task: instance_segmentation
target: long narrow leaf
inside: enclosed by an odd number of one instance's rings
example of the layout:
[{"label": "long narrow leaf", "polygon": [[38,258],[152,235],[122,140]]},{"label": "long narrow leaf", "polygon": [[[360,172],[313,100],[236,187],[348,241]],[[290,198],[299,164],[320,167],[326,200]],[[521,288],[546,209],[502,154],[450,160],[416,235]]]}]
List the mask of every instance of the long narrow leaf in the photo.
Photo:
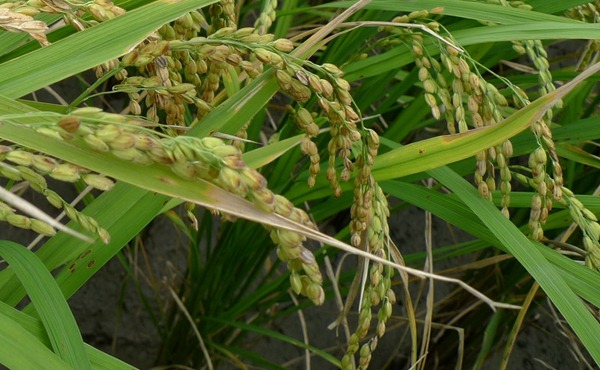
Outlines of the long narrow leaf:
[{"label": "long narrow leaf", "polygon": [[[32,317],[0,301],[0,315],[4,316],[20,326],[17,330],[22,331],[26,331],[33,335],[42,345],[54,359],[58,357],[48,349],[51,345],[42,323],[39,319]],[[84,344],[87,353],[91,363],[93,370],[135,370],[135,368],[128,364],[93,347],[87,344]],[[43,368],[36,365],[36,367],[12,367],[13,369],[30,368]],[[5,325],[0,325],[3,329]],[[49,362],[46,366],[51,366]],[[9,348],[4,346],[0,348]]]},{"label": "long narrow leaf", "polygon": [[63,361],[55,354],[44,345],[34,336],[18,324],[0,312],[0,353],[0,363],[10,369],[43,369],[68,370],[73,368]]},{"label": "long narrow leaf", "polygon": [[590,2],[586,0],[569,0],[559,1],[537,0],[531,0],[530,3],[534,8],[537,11],[548,13],[558,13]]},{"label": "long narrow leaf", "polygon": [[298,135],[273,143],[261,148],[244,153],[243,158],[248,166],[255,169],[262,167],[269,163],[270,163],[300,143],[301,140],[304,135]]},{"label": "long narrow leaf", "polygon": [[198,137],[208,136],[217,131],[228,134],[234,134],[256,114],[259,110],[263,109],[264,106],[277,91],[278,87],[272,71],[267,71],[253,81],[239,92],[233,99],[229,99],[208,114],[202,122],[191,129],[188,135]]},{"label": "long narrow leaf", "polygon": [[[500,24],[537,23],[537,22],[552,21],[569,24],[579,23],[570,19],[522,9],[507,7],[481,2],[458,0],[445,0],[442,2],[435,0],[403,1],[373,0],[365,8],[395,12],[407,12],[423,10],[430,10],[442,6],[443,8],[443,14],[457,17],[482,21],[492,22]],[[336,7],[345,8],[354,2],[348,1],[343,1],[322,5],[322,7]]]},{"label": "long narrow leaf", "polygon": [[502,244],[527,270],[540,285],[570,325],[596,362],[600,364],[600,343],[596,335],[600,332],[600,324],[564,280],[554,266],[547,261],[544,257],[520,231],[507,219],[499,211],[492,203],[483,198],[473,186],[457,174],[447,168],[440,168],[430,171],[431,175],[455,193],[489,229]]},{"label": "long narrow leaf", "polygon": [[588,39],[592,40],[600,38],[600,27],[596,24],[581,23],[575,24],[568,24],[557,22],[539,22],[531,24],[517,24],[479,27],[460,30],[453,32],[453,36],[462,46],[471,45],[488,42],[498,42],[529,39],[551,40],[562,39]]},{"label": "long narrow leaf", "polygon": [[17,58],[12,59],[0,65],[0,94],[15,98],[20,97],[56,82],[91,68],[104,62],[123,55],[162,25],[190,11],[213,3],[218,0],[184,0],[176,2],[164,1],[157,1],[100,24],[96,26],[74,34],[47,47],[42,48]]},{"label": "long narrow leaf", "polygon": [[[55,157],[68,159],[76,164],[108,175],[145,189],[222,211],[226,213],[279,228],[301,233],[307,237],[350,253],[374,260],[393,267],[406,270],[413,274],[421,275],[426,274],[417,270],[404,267],[350,246],[334,238],[308,227],[278,215],[264,212],[248,201],[225,191],[207,182],[200,180],[188,180],[178,177],[166,166],[156,164],[145,166],[118,160],[109,153],[97,153],[83,145],[78,145],[78,139],[66,141],[46,137],[26,125],[5,122],[0,125],[0,137],[32,149],[42,151]],[[460,282],[455,281],[493,306],[500,306]]]},{"label": "long narrow leaf", "polygon": [[[416,185],[393,180],[382,183],[382,188],[389,194],[430,212],[474,236],[505,251],[509,252],[496,237],[469,208],[454,195],[443,195],[433,190]],[[600,295],[598,291],[599,278],[598,274],[549,248],[539,243],[531,242],[534,247],[551,263],[559,269],[559,273],[573,291],[589,302],[600,308]],[[525,194],[514,193],[515,203],[524,203],[526,199],[519,200],[526,197],[527,207],[531,202],[531,194],[524,196]],[[592,196],[582,199],[588,205],[590,199],[597,198]]]},{"label": "long narrow leaf", "polygon": [[267,213],[257,208],[251,203],[216,186],[203,180],[189,180],[179,177],[166,166],[156,164],[146,166],[120,160],[109,153],[99,153],[87,148],[85,144],[79,143],[77,139],[70,142],[48,138],[28,126],[6,122],[0,125],[0,137],[23,146],[46,153],[55,157],[68,160],[75,164],[126,182],[144,189],[188,201],[236,216],[252,220],[259,220],[263,223],[276,227],[300,232],[311,238],[315,238],[331,245],[335,245],[341,243],[313,230],[274,214]]},{"label": "long narrow leaf", "polygon": [[[46,242],[35,254],[43,261],[49,270],[53,270],[65,264],[72,269],[67,268],[56,277],[65,297],[70,297],[102,266],[112,257],[151,221],[158,213],[168,198],[150,193],[142,189],[118,182],[111,191],[103,194],[84,210],[85,214],[97,220],[100,225],[108,230],[111,235],[111,242],[106,246],[100,241],[91,244],[82,242],[63,233],[59,233]],[[18,279],[12,276],[12,270],[5,270],[0,272],[0,299],[13,307],[24,297],[25,292]],[[77,227],[73,221],[70,226]]]},{"label": "long narrow leaf", "polygon": [[576,78],[553,92],[542,97],[512,115],[497,125],[471,130],[461,134],[439,136],[429,139],[416,142],[393,150],[378,157],[374,166],[373,175],[379,181],[397,178],[425,171],[473,156],[480,150],[494,146],[516,135],[538,120],[560,99],[573,89],[586,78],[600,70],[600,62],[591,67]]},{"label": "long narrow leaf", "polygon": [[229,321],[214,317],[206,317],[205,319],[207,320],[221,323],[247,331],[253,332],[279,340],[283,342],[289,343],[300,348],[310,349],[314,353],[318,355],[335,366],[340,366],[340,361],[330,354],[315,347],[308,345],[301,341],[290,337],[281,333],[246,323]]},{"label": "long narrow leaf", "polygon": [[[452,36],[460,46],[465,46],[497,42],[506,42],[514,40],[533,39],[599,39],[600,27],[596,24],[577,23],[572,25],[556,22],[545,22],[538,27],[538,23],[530,24],[526,23],[506,25],[478,27],[453,31]],[[397,47],[370,58],[352,63],[343,69],[346,73],[345,77],[350,80],[354,80],[365,77],[372,77],[391,70],[395,70],[414,61],[409,48]],[[428,52],[432,55],[439,54],[439,47],[428,47]],[[431,40],[424,45],[433,45]]]},{"label": "long narrow leaf", "polygon": [[19,244],[8,241],[0,241],[0,256],[6,260],[14,270],[27,292],[46,330],[54,351],[67,363],[77,369],[91,369],[90,361],[85,351],[82,338],[74,318],[65,299],[51,274],[35,254]]}]

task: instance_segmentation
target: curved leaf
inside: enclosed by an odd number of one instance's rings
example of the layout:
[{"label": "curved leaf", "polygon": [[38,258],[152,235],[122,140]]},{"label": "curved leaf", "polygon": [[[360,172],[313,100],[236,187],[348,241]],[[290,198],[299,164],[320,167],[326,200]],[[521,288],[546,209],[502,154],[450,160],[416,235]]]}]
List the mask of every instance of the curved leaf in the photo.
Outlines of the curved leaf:
[{"label": "curved leaf", "polygon": [[0,242],[0,256],[8,262],[25,288],[46,330],[53,348],[60,358],[77,369],[91,369],[90,361],[85,351],[82,338],[74,318],[65,299],[51,274],[35,254],[19,244],[5,240]]},{"label": "curved leaf", "polygon": [[556,267],[549,263],[528,238],[515,227],[493,204],[482,197],[475,188],[460,176],[447,168],[439,168],[428,172],[435,178],[455,193],[483,223],[512,255],[517,259],[540,285],[570,325],[597,363],[600,363],[600,344],[596,335],[600,332],[600,324],[564,280]]},{"label": "curved leaf", "polygon": [[516,135],[541,118],[556,102],[567,94],[586,78],[600,70],[600,63],[593,66],[568,83],[553,92],[542,97],[518,111],[497,125],[475,129],[459,134],[438,136],[433,138],[416,142],[393,150],[377,157],[373,170],[374,177],[379,181],[383,181],[429,170],[473,156],[480,150],[494,146]]},{"label": "curved leaf", "polygon": [[[58,358],[55,354],[48,350],[50,343],[45,330],[41,321],[26,314],[0,301],[0,315],[5,317],[10,320],[19,325],[18,331],[26,331],[33,335],[42,345],[43,348],[50,353],[53,358]],[[93,370],[104,370],[108,369],[115,370],[136,370],[132,366],[93,347],[87,344],[83,344],[90,359]],[[35,366],[19,367],[15,366],[14,369],[30,368],[41,369],[41,366]],[[43,358],[48,367],[52,365],[47,361],[54,361]],[[4,328],[4,324],[0,324],[0,328]],[[41,352],[31,349],[37,353]],[[31,348],[36,345],[26,347]],[[1,348],[9,348],[2,346]],[[65,363],[64,366],[69,367]],[[54,369],[53,365],[51,368]]]},{"label": "curved leaf", "polygon": [[0,349],[0,363],[10,369],[45,369],[68,370],[73,368],[59,358],[36,338],[21,326],[0,312]]},{"label": "curved leaf", "polygon": [[190,11],[216,2],[218,0],[183,0],[179,1],[157,1],[131,11],[123,15],[67,37],[48,46],[0,64],[0,94],[10,97],[17,98],[76,74],[123,55],[162,25]]}]

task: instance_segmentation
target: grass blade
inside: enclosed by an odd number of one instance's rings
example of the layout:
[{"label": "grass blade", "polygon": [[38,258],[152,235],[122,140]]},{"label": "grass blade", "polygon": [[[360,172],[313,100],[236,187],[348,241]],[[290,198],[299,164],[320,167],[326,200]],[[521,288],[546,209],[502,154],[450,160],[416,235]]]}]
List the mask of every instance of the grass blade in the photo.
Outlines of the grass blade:
[{"label": "grass blade", "polygon": [[549,263],[528,238],[524,235],[507,219],[499,211],[492,203],[481,197],[475,188],[460,176],[447,168],[439,168],[429,172],[432,176],[455,193],[485,225],[511,254],[515,257],[540,285],[570,325],[596,362],[600,364],[600,343],[597,339],[597,335],[600,331],[600,324],[592,315],[573,291],[561,277],[555,266]]},{"label": "grass blade", "polygon": [[20,97],[68,77],[125,54],[133,47],[162,25],[190,11],[216,2],[218,0],[184,0],[176,2],[157,1],[129,12],[123,15],[67,37],[48,46],[29,53],[21,57],[12,59],[0,65],[0,94],[15,98]]},{"label": "grass blade", "polygon": [[273,143],[261,148],[244,153],[243,158],[246,164],[252,168],[256,169],[262,167],[278,158],[294,147],[299,144],[304,135],[298,135]]},{"label": "grass blade", "polygon": [[[429,211],[437,216],[487,243],[508,252],[495,236],[468,207],[453,195],[443,195],[435,191],[424,188],[420,186],[399,181],[387,181],[382,184],[382,188],[391,195]],[[531,244],[551,263],[559,269],[559,273],[568,284],[571,289],[584,299],[600,308],[600,294],[598,294],[598,275],[589,269],[582,266],[542,244],[533,242]],[[521,197],[523,202],[528,204],[532,201],[530,192],[526,197],[516,193],[517,203]],[[586,206],[590,203],[586,202]]]},{"label": "grass blade", "polygon": [[584,4],[589,3],[589,1],[583,0],[571,0],[559,1],[537,0],[531,0],[530,3],[534,8],[537,11],[548,13],[558,13]]},{"label": "grass blade", "polygon": [[500,25],[492,27],[486,26],[460,30],[453,32],[453,36],[462,46],[491,42],[499,42],[529,39],[549,40],[564,39],[588,39],[592,40],[600,38],[600,27],[596,24],[579,23],[573,24],[567,24],[559,22],[539,22],[531,24],[522,24]]},{"label": "grass blade", "polygon": [[65,299],[51,274],[35,254],[19,244],[8,241],[0,241],[0,254],[11,266],[25,288],[46,330],[53,349],[60,358],[77,369],[91,369],[91,365],[84,348],[82,338],[74,318]]},{"label": "grass blade", "polygon": [[340,361],[329,353],[312,346],[308,345],[301,341],[290,337],[284,334],[257,326],[236,321],[229,321],[214,317],[206,317],[205,319],[207,320],[221,323],[247,331],[270,337],[278,340],[284,342],[291,344],[300,348],[308,349],[312,352],[318,355],[335,366],[340,366]]},{"label": "grass blade", "polygon": [[600,70],[600,63],[593,66],[571,81],[553,92],[542,97],[515,113],[497,125],[471,130],[467,132],[453,135],[443,135],[409,144],[381,155],[377,159],[373,170],[373,174],[377,181],[383,181],[425,171],[464,159],[475,155],[478,151],[498,144],[516,135],[538,120],[560,99],[573,89],[586,78]]},{"label": "grass blade", "polygon": [[[479,2],[459,0],[446,0],[442,2],[435,0],[405,1],[373,0],[365,7],[368,9],[373,9],[394,12],[408,12],[417,11],[425,9],[429,10],[441,6],[444,8],[443,14],[451,16],[482,21],[486,21],[501,24],[535,23],[546,21],[554,21],[564,23],[579,23],[575,21],[565,18],[527,10],[490,4]],[[346,8],[354,2],[349,1],[342,1],[324,5],[321,7],[335,7]]]},{"label": "grass blade", "polygon": [[316,238],[331,245],[339,245],[340,242],[299,224],[274,214],[267,213],[257,208],[251,203],[216,186],[203,180],[187,180],[179,177],[166,166],[156,164],[146,166],[120,160],[109,153],[99,153],[87,148],[84,144],[77,145],[77,139],[67,142],[49,138],[24,125],[10,123],[6,122],[0,126],[0,137],[23,146],[46,153],[54,157],[64,159],[78,165],[123,181],[144,189],[198,204],[202,206],[214,209],[239,217],[256,221],[276,227],[300,232],[311,238]]},{"label": "grass blade", "polygon": [[[47,351],[53,358],[58,359],[58,357],[48,349],[51,345],[42,323],[39,319],[32,317],[0,301],[0,316],[4,316],[20,326],[18,331],[26,331],[33,335],[42,345],[42,351]],[[136,370],[132,366],[93,347],[84,343],[85,348],[90,360],[93,370]],[[44,358],[46,368],[59,369],[59,365],[53,366],[51,364],[52,359]],[[14,369],[35,368],[43,368],[43,366],[33,366],[23,367],[15,366]],[[65,362],[60,365],[69,368]],[[36,344],[25,347],[28,348],[33,348]],[[33,350],[36,354],[41,351]],[[4,328],[4,324],[0,324],[0,327]],[[0,348],[9,348],[4,346]]]},{"label": "grass blade", "polygon": [[0,313],[0,349],[0,363],[10,369],[44,369],[67,370],[73,368],[59,358],[36,338],[36,337],[1,312]]},{"label": "grass blade", "polygon": [[[84,210],[85,214],[97,220],[111,235],[111,242],[106,246],[99,240],[91,244],[81,242],[63,233],[59,233],[46,242],[35,254],[44,262],[49,270],[53,270],[67,263],[67,267],[57,275],[56,280],[60,286],[65,297],[70,297],[102,267],[109,260],[153,219],[160,212],[162,205],[168,198],[150,193],[142,189],[123,183],[117,183],[111,191],[103,194]],[[15,305],[21,300],[25,293],[17,278],[10,277],[11,270],[0,271],[0,299],[10,305]]]},{"label": "grass blade", "polygon": [[67,227],[63,225],[47,214],[26,200],[1,187],[0,188],[0,199],[7,204],[8,204],[26,214],[30,216],[46,222],[55,228],[73,236],[78,238],[83,241],[90,242],[90,238]]}]

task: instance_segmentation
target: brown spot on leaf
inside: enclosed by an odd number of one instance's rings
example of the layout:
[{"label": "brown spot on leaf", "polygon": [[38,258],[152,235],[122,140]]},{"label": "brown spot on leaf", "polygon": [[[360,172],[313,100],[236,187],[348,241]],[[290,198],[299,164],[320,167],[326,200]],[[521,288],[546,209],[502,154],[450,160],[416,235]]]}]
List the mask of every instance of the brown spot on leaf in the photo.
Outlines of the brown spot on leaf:
[{"label": "brown spot on leaf", "polygon": [[92,252],[92,249],[89,249],[87,250],[81,254],[82,255],[78,258],[82,259],[88,255]]},{"label": "brown spot on leaf", "polygon": [[175,185],[175,182],[172,180],[168,178],[163,177],[159,177],[158,180],[169,185]]}]

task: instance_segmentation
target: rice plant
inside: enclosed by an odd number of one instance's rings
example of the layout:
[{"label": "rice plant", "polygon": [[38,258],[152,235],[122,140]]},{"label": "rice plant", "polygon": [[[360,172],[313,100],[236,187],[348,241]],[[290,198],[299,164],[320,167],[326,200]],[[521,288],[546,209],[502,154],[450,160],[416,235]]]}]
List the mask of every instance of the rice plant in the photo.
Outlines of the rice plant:
[{"label": "rice plant", "polygon": [[[184,234],[189,253],[177,279],[154,284],[155,295],[141,295],[162,342],[154,362],[157,368],[291,368],[301,361],[304,367],[355,369],[383,367],[402,356],[404,368],[482,368],[494,351],[503,353],[498,367],[506,368],[525,317],[546,299],[568,325],[562,329],[573,338],[574,360],[582,369],[600,364],[598,309],[600,302],[600,236],[598,190],[598,78],[599,2],[575,1],[471,1],[461,0],[406,2],[363,0],[353,2],[189,0],[170,2],[142,0],[31,0],[0,3],[0,176],[4,179],[0,206],[0,220],[40,236],[28,246],[4,239],[0,244],[0,255],[5,262],[0,273],[1,363],[10,368],[129,368],[133,366],[84,343],[67,301],[156,218],[164,214]],[[409,224],[389,221],[397,208],[412,207],[426,211],[425,251],[410,254],[392,235]],[[337,307],[328,327],[312,333],[303,328],[303,339],[276,332],[275,323],[299,314],[301,327],[323,304]],[[258,338],[268,338],[306,350],[304,357],[281,364],[251,345]],[[432,215],[474,237],[473,241],[433,247]],[[70,220],[66,225],[19,195],[27,187]],[[466,271],[457,277],[435,270],[435,263],[456,255],[471,259],[455,268]],[[391,330],[403,330],[409,339],[393,353],[377,348]],[[85,202],[77,204],[53,189],[54,180],[75,184]],[[81,81],[82,89],[71,99],[51,87],[63,80]],[[457,289],[449,296],[436,300],[434,282],[447,282]],[[339,333],[329,348],[312,344],[325,330]],[[568,42],[579,47],[562,58],[555,50]],[[35,98],[39,90],[51,91],[55,101],[43,102]],[[458,342],[443,333],[452,328],[461,334]],[[129,272],[138,268],[133,261],[122,261]]]}]

